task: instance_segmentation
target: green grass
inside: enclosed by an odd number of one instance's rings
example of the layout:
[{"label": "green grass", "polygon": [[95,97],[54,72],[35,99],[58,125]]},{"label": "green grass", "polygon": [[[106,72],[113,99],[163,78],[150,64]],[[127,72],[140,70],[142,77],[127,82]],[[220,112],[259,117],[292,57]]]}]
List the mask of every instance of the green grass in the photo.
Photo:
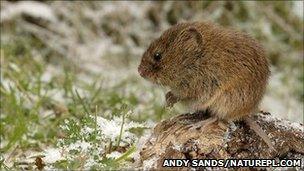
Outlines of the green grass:
[{"label": "green grass", "polygon": [[[117,169],[122,167],[126,167],[126,163],[131,162],[130,156],[136,150],[135,145],[138,139],[146,129],[145,127],[133,128],[124,131],[125,123],[133,121],[140,123],[149,119],[156,121],[169,116],[169,114],[160,103],[155,103],[157,98],[156,94],[141,111],[142,113],[134,115],[129,113],[133,111],[140,102],[140,96],[137,94],[147,90],[141,89],[129,92],[127,94],[123,93],[127,86],[134,86],[141,87],[137,80],[133,77],[118,82],[113,87],[103,87],[100,82],[108,80],[102,75],[87,75],[93,78],[93,83],[88,83],[78,79],[79,66],[62,57],[60,64],[53,64],[48,58],[36,57],[31,54],[31,47],[44,49],[44,47],[29,36],[27,42],[24,38],[18,39],[8,44],[1,44],[1,130],[0,134],[1,138],[1,157],[7,161],[1,160],[1,167],[8,170],[26,167],[19,165],[17,161],[25,160],[26,157],[18,157],[21,153],[30,152],[42,152],[48,148],[65,148],[74,143],[81,140],[92,144],[91,149],[86,152],[74,150],[68,151],[69,157],[68,159],[58,161],[46,167],[61,169],[76,169],[83,168],[87,160],[82,157],[93,159],[92,160],[97,163],[89,168],[96,169]],[[121,119],[120,131],[118,136],[113,140],[107,138],[103,138],[102,130],[98,127],[96,121],[97,117],[101,117],[110,120],[117,118]],[[135,140],[130,142],[126,141],[122,134],[128,133],[136,136]],[[122,155],[117,158],[108,158],[107,155],[118,149]],[[88,127],[94,129],[93,133],[89,135],[82,134],[81,130]],[[61,70],[57,73],[48,73],[47,67],[52,66]],[[36,168],[35,164],[28,164],[26,168],[31,169]],[[51,78],[45,80],[45,74],[50,74]],[[60,98],[56,97],[56,93],[60,93]],[[7,155],[12,155],[8,161]],[[101,152],[100,149],[107,149]],[[4,165],[8,163],[11,165]]]}]

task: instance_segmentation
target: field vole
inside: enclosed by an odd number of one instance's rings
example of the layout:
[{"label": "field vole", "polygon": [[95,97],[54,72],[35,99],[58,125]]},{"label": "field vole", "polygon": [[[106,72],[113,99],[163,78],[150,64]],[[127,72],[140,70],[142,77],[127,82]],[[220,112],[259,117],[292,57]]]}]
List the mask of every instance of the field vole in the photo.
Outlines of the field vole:
[{"label": "field vole", "polygon": [[141,76],[157,84],[169,87],[171,90],[166,95],[167,106],[173,106],[173,104],[179,101],[192,104],[196,110],[206,110],[211,111],[212,118],[222,119],[226,121],[245,120],[249,125],[269,146],[273,148],[270,140],[260,127],[248,116],[257,112],[259,104],[264,94],[270,73],[269,66],[264,50],[258,42],[247,35],[243,33],[221,27],[212,23],[206,22],[191,22],[177,24],[165,31],[158,39],[154,40],[144,54],[138,69]]}]

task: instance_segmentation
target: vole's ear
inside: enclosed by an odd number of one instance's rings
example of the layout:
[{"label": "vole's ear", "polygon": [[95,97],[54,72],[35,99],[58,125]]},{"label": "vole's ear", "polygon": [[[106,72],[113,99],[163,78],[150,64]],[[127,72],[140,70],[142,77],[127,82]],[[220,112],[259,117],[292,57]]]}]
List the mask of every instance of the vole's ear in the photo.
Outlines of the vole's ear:
[{"label": "vole's ear", "polygon": [[191,40],[195,42],[192,42],[198,45],[199,45],[203,43],[203,37],[201,33],[194,27],[190,27],[185,29],[180,33],[180,37],[182,41],[189,41]]}]

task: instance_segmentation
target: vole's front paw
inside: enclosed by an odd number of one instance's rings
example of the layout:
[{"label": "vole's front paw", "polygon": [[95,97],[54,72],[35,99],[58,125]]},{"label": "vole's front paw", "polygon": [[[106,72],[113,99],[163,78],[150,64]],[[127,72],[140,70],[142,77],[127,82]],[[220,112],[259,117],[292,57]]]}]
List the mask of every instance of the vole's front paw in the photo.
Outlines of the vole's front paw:
[{"label": "vole's front paw", "polygon": [[166,100],[166,107],[173,107],[174,104],[178,101],[178,97],[176,97],[170,90],[168,93],[167,92],[165,96]]}]

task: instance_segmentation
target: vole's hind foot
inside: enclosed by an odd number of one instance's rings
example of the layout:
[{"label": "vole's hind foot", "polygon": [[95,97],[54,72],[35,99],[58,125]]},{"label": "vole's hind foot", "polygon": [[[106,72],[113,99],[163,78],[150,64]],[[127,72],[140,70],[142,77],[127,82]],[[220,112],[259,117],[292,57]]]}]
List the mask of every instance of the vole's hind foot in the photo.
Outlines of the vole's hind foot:
[{"label": "vole's hind foot", "polygon": [[196,129],[203,129],[209,125],[210,125],[218,120],[219,119],[215,117],[211,117],[205,120],[203,120],[189,126],[189,129],[193,130]]},{"label": "vole's hind foot", "polygon": [[252,118],[248,117],[247,117],[245,118],[244,119],[245,123],[262,139],[267,145],[269,148],[271,150],[277,153],[277,151],[275,147],[272,143],[271,140],[264,130],[262,130],[262,129]]}]

